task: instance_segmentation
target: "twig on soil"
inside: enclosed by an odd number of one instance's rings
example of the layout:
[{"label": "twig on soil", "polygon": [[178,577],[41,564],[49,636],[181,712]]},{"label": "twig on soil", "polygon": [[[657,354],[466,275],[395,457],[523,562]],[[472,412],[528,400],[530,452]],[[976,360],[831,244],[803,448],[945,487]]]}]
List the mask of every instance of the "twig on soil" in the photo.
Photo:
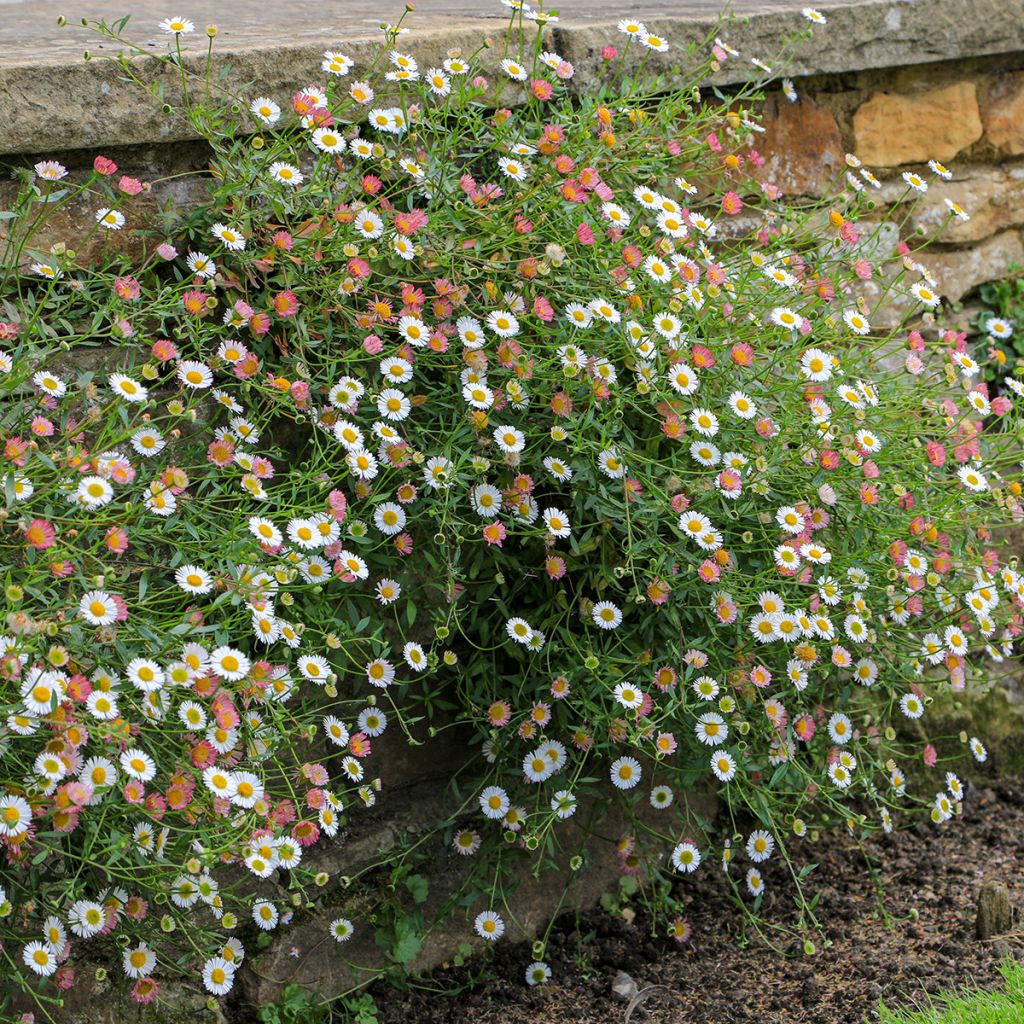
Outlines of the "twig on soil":
[{"label": "twig on soil", "polygon": [[1024,945],[1024,930],[995,935],[981,941],[986,943],[1005,942]]},{"label": "twig on soil", "polygon": [[651,985],[637,992],[630,1002],[625,1011],[624,1024],[629,1024],[630,1018],[633,1011],[649,994],[656,990],[661,989],[668,991],[668,987],[663,985]]}]

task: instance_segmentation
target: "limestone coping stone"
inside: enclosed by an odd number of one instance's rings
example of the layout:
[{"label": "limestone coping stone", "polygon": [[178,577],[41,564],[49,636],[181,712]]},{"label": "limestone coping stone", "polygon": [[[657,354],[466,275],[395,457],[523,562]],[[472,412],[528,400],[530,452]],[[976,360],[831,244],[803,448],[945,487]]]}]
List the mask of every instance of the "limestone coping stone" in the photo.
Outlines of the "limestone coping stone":
[{"label": "limestone coping stone", "polygon": [[[0,154],[35,154],[184,140],[194,137],[188,121],[163,114],[160,100],[125,80],[116,65],[99,58],[116,55],[118,47],[83,30],[80,19],[115,21],[130,13],[127,37],[144,49],[163,54],[172,38],[157,28],[168,15],[191,18],[197,31],[186,38],[191,53],[205,52],[205,25],[218,25],[214,63],[233,66],[232,83],[246,83],[247,96],[267,94],[282,102],[301,86],[322,80],[320,62],[324,49],[340,49],[364,63],[381,39],[380,22],[398,20],[406,6],[398,0],[294,0],[274,6],[246,0],[0,0],[0,112]],[[830,23],[799,43],[785,71],[792,76],[850,72],[1024,51],[1024,17],[1011,14],[1023,0],[814,0]],[[548,25],[549,45],[577,67],[574,89],[585,89],[601,62],[600,51],[607,44],[623,45],[615,27],[620,17],[636,17],[675,44],[671,53],[653,57],[667,69],[686,65],[685,46],[701,43],[723,15],[724,4],[710,0],[568,0],[557,23]],[[509,12],[495,0],[419,0],[403,43],[426,68],[457,48],[468,57],[489,37],[495,43],[483,65],[495,66]],[[727,62],[712,83],[726,85],[746,80],[753,70],[749,58],[773,59],[785,38],[810,26],[800,13],[806,0],[733,0],[730,21],[719,26],[722,37],[743,56]],[[174,76],[139,57],[140,76],[158,79],[172,104],[176,97]],[[62,29],[56,22],[61,14],[69,21]]]}]

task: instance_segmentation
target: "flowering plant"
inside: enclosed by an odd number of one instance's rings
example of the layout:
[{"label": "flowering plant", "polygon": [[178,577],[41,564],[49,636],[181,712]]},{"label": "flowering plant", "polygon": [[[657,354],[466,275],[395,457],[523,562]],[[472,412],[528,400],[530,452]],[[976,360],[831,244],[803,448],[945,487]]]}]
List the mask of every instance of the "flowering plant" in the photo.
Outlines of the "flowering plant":
[{"label": "flowering plant", "polygon": [[[192,23],[167,19],[186,117],[211,146],[208,203],[164,223],[142,254],[76,258],[98,235],[137,228],[132,198],[146,188],[102,155],[79,183],[52,159],[25,176],[7,237],[2,370],[6,635],[0,641],[3,956],[14,978],[74,985],[74,955],[108,935],[141,1003],[157,998],[160,971],[188,965],[215,996],[231,990],[248,926],[269,931],[291,923],[289,891],[343,943],[362,923],[317,907],[318,849],[341,840],[353,809],[374,803],[389,768],[373,751],[384,730],[408,732],[440,700],[475,733],[480,769],[446,827],[456,853],[475,857],[476,933],[496,940],[513,917],[493,865],[556,855],[580,800],[622,799],[634,827],[619,844],[624,872],[695,872],[714,849],[728,871],[742,852],[686,814],[686,791],[714,783],[734,822],[752,821],[740,884],[760,903],[766,862],[810,826],[889,827],[895,805],[925,806],[937,822],[953,816],[962,788],[951,771],[922,795],[908,793],[904,766],[923,748],[899,723],[924,718],[932,693],[966,687],[972,655],[1004,659],[1020,629],[1024,579],[990,541],[996,522],[1021,519],[1019,471],[1011,448],[1020,404],[989,396],[961,335],[879,325],[893,295],[925,315],[941,301],[908,243],[885,252],[867,191],[878,180],[853,159],[823,204],[788,206],[762,174],[751,102],[765,77],[717,104],[702,102],[698,86],[735,53],[719,38],[686,81],[647,76],[670,43],[626,20],[622,50],[605,49],[601,79],[569,93],[575,69],[545,44],[545,15],[514,2],[496,73],[512,105],[495,109],[482,51],[421,69],[392,26],[368,68],[335,51],[324,54],[322,80],[283,100],[202,94],[180,54]],[[96,207],[89,237],[46,247],[39,240],[53,208],[84,200]],[[689,932],[671,897],[661,907],[677,937]],[[631,49],[642,49],[644,73],[626,74]],[[123,23],[95,29],[127,47]],[[1005,417],[1011,429],[986,433],[986,417]],[[860,288],[882,280],[871,307]]]}]

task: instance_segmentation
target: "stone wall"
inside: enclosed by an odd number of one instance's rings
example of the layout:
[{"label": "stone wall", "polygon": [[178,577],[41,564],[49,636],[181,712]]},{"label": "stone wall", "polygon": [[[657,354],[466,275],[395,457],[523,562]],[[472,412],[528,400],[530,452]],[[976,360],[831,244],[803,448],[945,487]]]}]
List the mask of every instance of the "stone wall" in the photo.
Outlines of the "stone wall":
[{"label": "stone wall", "polygon": [[[856,155],[882,178],[878,211],[898,202],[905,191],[899,172],[937,158],[953,168],[954,181],[932,187],[907,222],[906,230],[933,233],[946,218],[945,197],[962,204],[972,220],[949,228],[926,257],[959,321],[967,321],[980,284],[1003,276],[1014,261],[1024,262],[1024,14],[1016,0],[829,0],[818,5],[829,17],[829,29],[800,44],[786,70],[799,95],[795,104],[773,92],[763,104],[766,131],[759,141],[764,176],[793,197],[818,195],[845,172],[847,153]],[[6,0],[0,34],[1,165],[26,166],[40,158],[58,158],[81,177],[99,150],[114,158],[124,172],[152,183],[145,204],[149,216],[164,208],[187,209],[206,190],[200,176],[209,157],[184,120],[162,113],[161,102],[125,81],[81,28],[57,28],[55,15],[116,18],[131,8],[134,16],[128,34],[148,47],[166,10],[148,0]],[[293,0],[279,12],[239,0],[181,4],[173,12],[197,22],[219,21],[219,63],[231,63],[235,80],[253,82],[249,95],[267,94],[283,102],[297,89],[318,79],[322,50],[337,46],[362,61],[379,36],[374,25],[382,15],[398,19],[402,7],[355,0],[327,6],[316,0]],[[444,784],[460,765],[465,749],[450,732],[448,741],[411,749],[398,745],[380,760],[387,765],[386,798],[371,817],[357,818],[352,834],[316,854],[333,873],[356,874],[404,837],[418,835],[449,812]],[[353,982],[336,949],[318,946],[325,927],[291,930],[249,959],[235,1020],[253,1019],[250,1007],[277,996],[284,984],[296,980],[333,996]],[[406,47],[427,67],[455,49],[469,55],[503,28],[504,9],[481,13],[475,0],[421,0]],[[725,90],[748,77],[750,57],[771,58],[783,37],[805,28],[798,0],[741,0],[734,7],[743,18],[716,29],[743,56],[725,63],[715,82]],[[575,89],[585,89],[605,43],[614,37],[618,8],[607,14],[603,0],[580,1],[577,12],[565,4],[564,20],[550,27],[551,46],[576,65]],[[711,0],[640,0],[629,5],[650,27],[678,43],[701,41],[715,26],[719,5]],[[119,1000],[115,981],[79,986],[63,1018],[76,1024],[161,1019]],[[608,842],[590,856],[596,869],[571,888],[570,901],[589,902],[617,873]],[[415,963],[421,968],[442,962],[466,933],[464,920],[434,930]],[[527,927],[539,927],[552,906],[552,884],[527,878],[521,904]],[[48,242],[76,237],[93,212],[84,207],[64,212],[48,226]],[[200,1012],[206,1000],[196,986],[183,986],[173,999],[179,1010],[163,1019],[219,1019]],[[441,878],[458,869],[451,854],[436,843],[429,851],[425,869]],[[350,954],[371,969],[388,961],[370,938]],[[984,708],[1015,707],[1013,722],[1024,714],[1018,697],[991,697]],[[122,232],[116,240],[137,255],[154,242]],[[695,814],[713,814],[713,798],[706,793],[691,800]],[[0,210],[8,207],[17,185],[0,180]],[[161,74],[166,102],[175,103],[175,77]],[[606,838],[617,835],[615,819],[596,823]],[[955,708],[953,720],[961,724],[971,709]],[[92,46],[95,58],[83,61],[82,50]],[[483,62],[494,67],[500,46]]]},{"label": "stone wall", "polygon": [[[939,159],[954,170],[954,181],[936,184],[918,205],[905,230],[932,236],[946,217],[945,197],[954,198],[971,216],[970,222],[950,224],[925,259],[949,302],[968,306],[954,321],[967,322],[978,287],[1024,259],[1024,15],[1013,19],[1002,0],[830,0],[819,4],[830,24],[796,43],[785,67],[799,97],[793,104],[774,91],[762,106],[767,131],[757,148],[767,160],[761,174],[791,196],[818,195],[845,170],[845,154],[854,154],[882,179],[878,213],[895,203],[906,190],[899,173]],[[188,209],[206,190],[194,174],[204,168],[208,155],[186,119],[161,108],[178,102],[181,92],[173,72],[141,57],[135,62],[141,77],[160,86],[159,98],[129,83],[111,60],[117,47],[100,43],[77,22],[133,14],[125,35],[144,50],[165,46],[155,27],[165,13],[154,0],[129,3],[119,0],[9,0],[0,30],[0,107],[6,114],[0,137],[0,167],[28,166],[38,158],[56,158],[81,175],[99,150],[114,158],[122,170],[152,184],[136,213],[141,218],[164,208]],[[368,58],[379,38],[378,19],[402,15],[368,0],[347,0],[340,15],[311,0],[294,0],[286,15],[262,10],[257,20],[249,3],[192,3],[179,13],[195,20],[202,50],[201,26],[217,20],[216,70],[229,65],[233,82],[251,82],[248,95],[265,94],[284,101],[299,87],[322,78],[319,65],[324,48],[342,46],[357,62]],[[798,0],[737,0],[734,21],[717,25],[719,5],[711,0],[648,0],[635,6],[647,25],[679,44],[698,44],[715,31],[741,54],[725,63],[712,82],[726,90],[749,78],[753,57],[768,59],[781,50],[785,39],[806,28]],[[505,22],[503,9],[482,12],[472,0],[421,0],[406,39],[422,65],[439,62],[453,50],[467,55],[492,42],[477,58],[484,69],[496,67]],[[607,42],[616,38],[617,12],[606,13],[604,0],[583,0],[548,29],[550,45],[577,66],[572,88],[585,91]],[[41,240],[48,245],[78,235],[93,213],[85,204],[53,218]],[[141,251],[147,243],[123,233],[93,242]],[[0,210],[9,207],[18,186],[0,179]],[[686,78],[686,59],[677,67],[680,81]],[[58,8],[69,24],[57,27]]]},{"label": "stone wall", "polygon": [[[937,237],[922,260],[934,274],[942,294],[954,306],[952,322],[964,325],[977,307],[974,300],[980,284],[1003,277],[1013,263],[1024,263],[1024,53],[805,77],[794,81],[799,100],[793,104],[777,93],[764,104],[766,134],[758,148],[767,161],[761,173],[791,195],[820,195],[845,168],[845,154],[857,156],[883,183],[876,195],[878,216],[905,201],[918,201],[903,231],[912,245],[936,234],[948,218],[947,198],[957,203],[970,214],[970,222],[952,221]],[[920,170],[931,159],[941,161],[955,173],[952,182],[934,181],[925,197],[908,191],[900,175],[907,169]]]}]

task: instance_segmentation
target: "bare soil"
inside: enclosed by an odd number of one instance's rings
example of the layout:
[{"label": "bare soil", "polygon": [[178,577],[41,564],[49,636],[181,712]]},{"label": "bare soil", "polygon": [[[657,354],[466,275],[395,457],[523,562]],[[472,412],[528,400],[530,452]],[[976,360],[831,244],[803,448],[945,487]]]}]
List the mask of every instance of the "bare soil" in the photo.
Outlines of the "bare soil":
[{"label": "bare soil", "polygon": [[[957,986],[995,987],[999,984],[998,964],[1007,955],[1024,959],[1024,780],[1015,779],[968,789],[962,817],[937,827],[931,823],[869,841],[863,851],[837,832],[799,850],[799,861],[819,865],[807,881],[810,893],[821,892],[816,911],[830,943],[808,957],[794,938],[781,936],[785,956],[771,949],[743,920],[716,868],[678,885],[694,932],[687,944],[651,934],[650,921],[639,906],[632,921],[601,911],[558,919],[545,955],[554,975],[545,987],[527,988],[523,973],[533,958],[529,944],[499,943],[485,973],[470,966],[436,971],[422,980],[424,985],[399,994],[392,989],[375,991],[381,1024],[766,1024],[860,1024],[874,1020],[880,998],[890,1005],[911,1005],[931,993]],[[1010,934],[984,942],[975,938],[976,899],[985,880],[1005,882],[1018,909]],[[795,925],[797,916],[784,866],[772,858],[765,867],[766,893],[761,915],[776,924]],[[632,1007],[612,993],[617,973],[629,974],[641,994]]]}]

